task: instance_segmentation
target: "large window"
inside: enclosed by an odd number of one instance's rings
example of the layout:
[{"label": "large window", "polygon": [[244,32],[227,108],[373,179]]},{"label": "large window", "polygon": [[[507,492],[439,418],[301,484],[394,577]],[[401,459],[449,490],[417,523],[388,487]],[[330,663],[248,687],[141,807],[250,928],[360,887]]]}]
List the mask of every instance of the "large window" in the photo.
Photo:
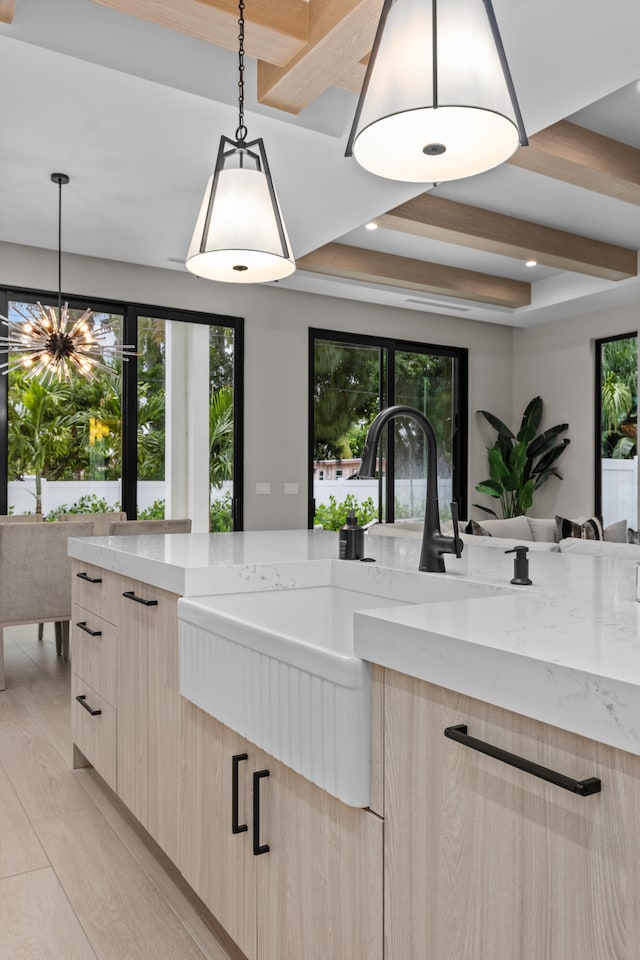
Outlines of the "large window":
[{"label": "large window", "polygon": [[442,519],[450,517],[450,501],[458,501],[461,517],[466,515],[467,383],[467,350],[313,330],[310,331],[310,459],[311,463],[309,525],[338,526],[346,506],[355,506],[363,520],[377,517],[388,522],[403,519],[423,520],[426,494],[426,453],[421,429],[410,418],[399,418],[391,424],[380,450],[380,475],[375,481],[357,478],[363,446],[369,425],[381,408],[402,403],[421,410],[431,422],[437,438],[439,499]]},{"label": "large window", "polygon": [[596,498],[595,511],[603,517],[605,526],[625,518],[629,526],[638,529],[637,385],[638,381],[638,345],[636,333],[596,341],[596,474],[595,478]]},{"label": "large window", "polygon": [[[0,378],[0,513],[41,513],[51,518],[61,512],[124,510],[130,518],[153,519],[176,513],[187,515],[196,497],[213,530],[242,529],[241,418],[242,321],[235,318],[93,301],[95,321],[113,320],[119,343],[136,344],[137,356],[124,362],[106,355],[105,366],[90,380],[75,376],[69,383],[44,383],[18,370]],[[29,292],[1,291],[0,310],[13,323],[21,320],[31,304],[53,302],[48,295]],[[71,309],[81,311],[87,303],[68,300]],[[187,471],[199,476],[186,482]]]}]

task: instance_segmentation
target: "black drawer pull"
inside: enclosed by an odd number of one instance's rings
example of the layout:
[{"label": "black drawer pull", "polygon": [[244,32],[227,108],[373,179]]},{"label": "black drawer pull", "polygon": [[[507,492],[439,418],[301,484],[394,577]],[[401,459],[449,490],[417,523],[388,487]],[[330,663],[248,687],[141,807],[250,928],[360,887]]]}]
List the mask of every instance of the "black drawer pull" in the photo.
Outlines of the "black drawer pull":
[{"label": "black drawer pull", "polygon": [[238,818],[239,794],[239,774],[238,767],[240,762],[248,760],[248,754],[244,753],[232,756],[232,834],[238,834],[248,831],[248,824],[238,824]]},{"label": "black drawer pull", "polygon": [[79,695],[75,698],[80,704],[83,708],[89,712],[91,716],[96,716],[101,715],[102,711],[100,709],[94,710],[86,703],[86,695]]},{"label": "black drawer pull", "polygon": [[82,621],[80,622],[76,622],[76,625],[79,629],[93,637],[99,637],[103,635],[101,630],[94,631],[88,627],[86,621]]},{"label": "black drawer pull", "polygon": [[253,854],[256,856],[268,853],[271,847],[267,844],[260,844],[260,780],[270,776],[270,772],[267,770],[253,772]]},{"label": "black drawer pull", "polygon": [[135,595],[134,591],[127,591],[123,592],[122,596],[128,599],[148,607],[151,606],[157,606],[159,601],[155,600],[148,600],[141,597]]},{"label": "black drawer pull", "polygon": [[86,572],[80,572],[75,575],[79,578],[89,583],[94,584],[99,584],[103,582],[101,577],[93,577],[89,576]]},{"label": "black drawer pull", "polygon": [[471,737],[467,733],[467,725],[461,724],[445,728],[444,732],[445,736],[475,750],[567,790],[580,796],[587,796],[601,792],[601,780],[597,778],[589,778],[580,781],[573,779],[513,754],[495,746]]}]

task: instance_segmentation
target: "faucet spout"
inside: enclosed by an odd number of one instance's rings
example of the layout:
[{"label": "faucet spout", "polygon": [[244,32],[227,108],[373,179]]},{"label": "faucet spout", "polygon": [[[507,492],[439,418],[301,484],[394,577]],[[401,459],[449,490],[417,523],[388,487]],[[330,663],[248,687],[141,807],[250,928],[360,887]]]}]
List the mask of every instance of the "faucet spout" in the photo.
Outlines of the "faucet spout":
[{"label": "faucet spout", "polygon": [[429,572],[445,572],[444,553],[454,553],[459,559],[463,548],[458,529],[457,504],[452,504],[452,515],[454,522],[454,538],[447,537],[441,534],[438,495],[437,466],[437,446],[435,434],[431,423],[423,413],[415,408],[405,405],[395,405],[382,410],[371,423],[364,446],[359,477],[374,477],[378,445],[383,428],[391,420],[398,417],[408,417],[416,422],[424,434],[427,451],[427,468],[425,518],[419,570]]}]

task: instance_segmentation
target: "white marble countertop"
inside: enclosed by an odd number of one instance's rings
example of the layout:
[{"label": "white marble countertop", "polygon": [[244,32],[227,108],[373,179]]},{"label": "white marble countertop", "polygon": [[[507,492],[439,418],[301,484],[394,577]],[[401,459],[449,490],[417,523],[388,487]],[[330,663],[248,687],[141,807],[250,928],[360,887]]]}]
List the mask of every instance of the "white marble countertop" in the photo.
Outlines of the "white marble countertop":
[{"label": "white marble countertop", "polygon": [[[529,570],[534,586],[512,588],[507,595],[402,606],[355,614],[354,652],[360,657],[640,755],[640,605],[635,600],[635,559],[616,560],[552,553],[531,553]],[[167,537],[86,538],[69,541],[69,552],[74,557],[185,596],[203,596],[263,589],[286,589],[313,583],[324,560],[337,558],[338,534],[320,531],[267,531],[240,534],[174,535]],[[428,578],[467,579],[509,587],[514,559],[493,548],[467,543],[461,560],[446,556],[447,574],[422,574]],[[381,566],[402,570],[417,570],[420,540],[367,535],[366,551]]]}]

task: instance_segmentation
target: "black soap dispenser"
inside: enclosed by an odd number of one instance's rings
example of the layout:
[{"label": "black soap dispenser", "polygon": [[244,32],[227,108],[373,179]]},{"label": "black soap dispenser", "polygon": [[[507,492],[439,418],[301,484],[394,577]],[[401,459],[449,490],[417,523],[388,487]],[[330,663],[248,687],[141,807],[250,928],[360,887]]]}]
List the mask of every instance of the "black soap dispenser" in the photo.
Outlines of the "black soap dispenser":
[{"label": "black soap dispenser", "polygon": [[354,509],[347,510],[346,522],[339,532],[339,559],[358,560],[364,557],[364,529],[358,524]]},{"label": "black soap dispenser", "polygon": [[526,545],[517,545],[513,549],[505,551],[505,554],[515,553],[514,564],[514,575],[510,582],[511,584],[520,585],[532,585],[532,581],[529,577],[528,560],[527,556],[529,549]]}]

